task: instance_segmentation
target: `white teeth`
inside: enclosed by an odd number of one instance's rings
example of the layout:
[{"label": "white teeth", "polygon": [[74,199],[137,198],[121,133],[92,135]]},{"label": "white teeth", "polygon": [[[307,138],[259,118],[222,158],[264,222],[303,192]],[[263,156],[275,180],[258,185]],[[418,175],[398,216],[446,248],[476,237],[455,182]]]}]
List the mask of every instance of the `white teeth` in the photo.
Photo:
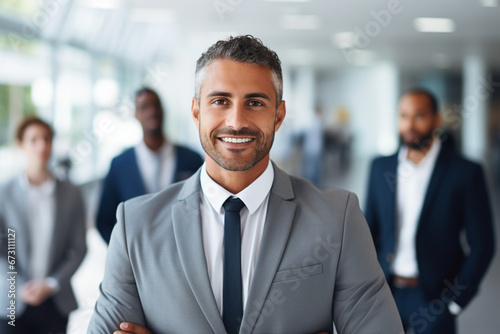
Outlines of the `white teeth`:
[{"label": "white teeth", "polygon": [[236,143],[244,143],[249,142],[253,139],[251,138],[233,138],[224,137],[220,138],[225,142]]}]

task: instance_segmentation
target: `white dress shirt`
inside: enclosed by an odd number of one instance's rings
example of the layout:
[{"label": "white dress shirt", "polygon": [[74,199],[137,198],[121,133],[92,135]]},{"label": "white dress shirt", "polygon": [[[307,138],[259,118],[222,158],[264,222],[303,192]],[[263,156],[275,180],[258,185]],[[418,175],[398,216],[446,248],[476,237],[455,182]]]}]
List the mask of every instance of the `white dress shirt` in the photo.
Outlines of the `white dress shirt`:
[{"label": "white dress shirt", "polygon": [[[20,176],[21,187],[27,191],[27,210],[31,243],[30,261],[32,273],[31,278],[37,280],[45,280],[48,273],[49,259],[55,221],[55,211],[56,207],[55,192],[56,183],[54,179],[50,177],[49,179],[40,185],[31,185],[25,173]],[[54,288],[52,281],[51,286]]]},{"label": "white dress shirt", "polygon": [[164,143],[156,152],[148,148],[144,141],[141,141],[135,148],[136,155],[140,173],[146,189],[147,193],[157,192],[171,184],[174,180],[174,176],[176,160],[175,149],[173,145],[166,141]]},{"label": "white dress shirt", "polygon": [[397,183],[397,237],[395,258],[392,270],[395,275],[406,277],[418,277],[419,274],[416,256],[416,246],[415,242],[417,229],[423,204],[426,194],[431,176],[442,144],[438,138],[434,138],[429,150],[419,164],[415,164],[407,158],[408,152],[408,148],[404,146],[401,147],[398,158]]},{"label": "white dress shirt", "polygon": [[270,161],[267,168],[252,184],[237,194],[232,194],[212,180],[206,170],[206,164],[202,166],[200,177],[202,191],[200,206],[203,242],[210,281],[214,296],[221,315],[223,310],[223,268],[224,250],[223,246],[224,236],[224,213],[223,204],[229,197],[234,196],[242,200],[245,206],[240,212],[241,224],[241,262],[243,293],[243,309],[245,306],[252,280],[266,218],[270,192],[274,179],[274,171]]}]

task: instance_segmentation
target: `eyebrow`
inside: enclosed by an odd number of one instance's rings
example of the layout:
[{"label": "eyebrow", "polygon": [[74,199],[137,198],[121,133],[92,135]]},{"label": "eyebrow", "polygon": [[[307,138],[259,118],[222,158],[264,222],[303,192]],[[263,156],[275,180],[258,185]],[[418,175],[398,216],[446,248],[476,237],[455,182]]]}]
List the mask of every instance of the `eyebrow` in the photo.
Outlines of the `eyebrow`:
[{"label": "eyebrow", "polygon": [[232,97],[232,94],[230,93],[219,91],[214,91],[207,95],[207,97],[223,96],[226,97]]},{"label": "eyebrow", "polygon": [[251,98],[261,98],[265,99],[269,101],[271,101],[270,97],[266,94],[262,93],[248,93],[250,94],[246,94],[245,97],[246,99]]},{"label": "eyebrow", "polygon": [[[267,94],[255,92],[256,93],[250,93],[245,95],[244,97],[245,99],[254,98],[261,98],[271,101],[270,97]],[[207,97],[213,97],[218,96],[227,97],[231,97],[234,95],[228,92],[216,91],[215,91],[208,94]]]}]

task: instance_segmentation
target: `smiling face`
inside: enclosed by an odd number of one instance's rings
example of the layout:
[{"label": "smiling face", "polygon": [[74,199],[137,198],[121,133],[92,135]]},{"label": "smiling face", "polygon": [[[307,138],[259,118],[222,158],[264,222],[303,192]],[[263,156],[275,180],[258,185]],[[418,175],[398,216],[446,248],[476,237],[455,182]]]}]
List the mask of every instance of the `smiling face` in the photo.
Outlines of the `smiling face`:
[{"label": "smiling face", "polygon": [[199,103],[193,97],[192,106],[192,114],[199,131],[201,143],[206,153],[207,167],[213,162],[227,171],[244,171],[254,168],[264,170],[267,166],[269,159],[269,154],[274,138],[274,134],[280,127],[285,116],[285,104],[282,100],[276,108],[276,93],[273,86],[271,71],[268,67],[227,60],[214,60],[207,66],[205,78],[202,84]]}]

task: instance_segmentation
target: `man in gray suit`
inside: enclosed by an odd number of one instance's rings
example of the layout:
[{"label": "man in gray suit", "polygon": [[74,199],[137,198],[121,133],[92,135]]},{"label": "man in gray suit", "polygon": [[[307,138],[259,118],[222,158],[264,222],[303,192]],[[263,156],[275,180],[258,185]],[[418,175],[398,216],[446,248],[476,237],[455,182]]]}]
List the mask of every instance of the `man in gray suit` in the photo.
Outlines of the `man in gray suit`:
[{"label": "man in gray suit", "polygon": [[320,190],[306,180],[287,175],[270,161],[269,154],[274,138],[285,117],[285,103],[282,99],[282,78],[280,61],[277,55],[252,36],[240,36],[215,43],[197,62],[195,96],[192,102],[192,115],[199,132],[206,162],[195,175],[156,194],[139,197],[121,204],[117,211],[117,223],[112,234],[104,277],[88,333],[136,333],[333,333],[335,325],[339,333],[403,333],[402,328],[394,302],[377,260],[371,236],[355,195],[339,189]]}]

